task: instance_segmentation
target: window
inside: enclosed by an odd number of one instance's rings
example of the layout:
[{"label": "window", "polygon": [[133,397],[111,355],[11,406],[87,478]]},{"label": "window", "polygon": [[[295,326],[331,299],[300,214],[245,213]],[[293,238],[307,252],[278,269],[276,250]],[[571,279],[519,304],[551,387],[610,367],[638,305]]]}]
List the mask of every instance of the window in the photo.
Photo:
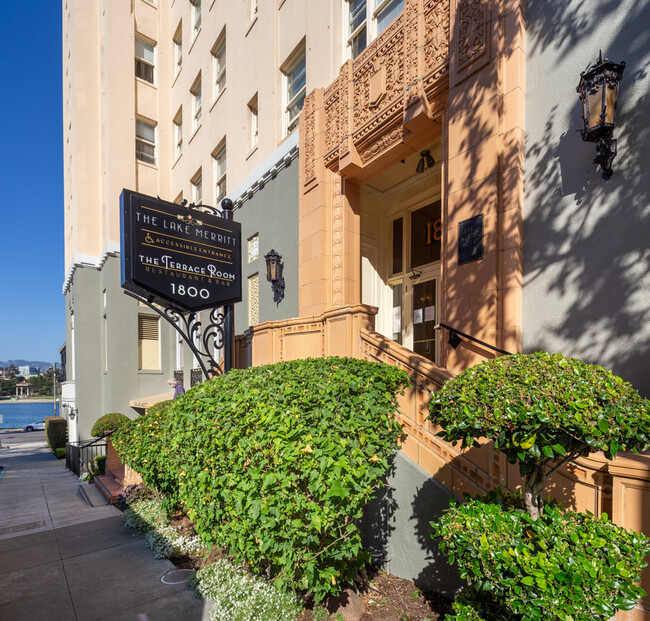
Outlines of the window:
[{"label": "window", "polygon": [[137,119],[136,122],[136,158],[141,161],[151,164],[155,164],[155,125],[143,120]]},{"label": "window", "polygon": [[257,92],[248,104],[249,128],[249,146],[252,151],[258,144],[259,123],[258,118],[258,95]]},{"label": "window", "polygon": [[138,361],[140,370],[160,370],[159,319],[160,318],[148,315],[138,315]]},{"label": "window", "polygon": [[367,44],[367,0],[349,0],[348,4],[349,20],[348,41],[351,51],[351,57],[354,58],[366,48]]},{"label": "window", "polygon": [[192,190],[192,200],[194,204],[198,205],[202,203],[202,172],[200,168],[191,180]]},{"label": "window", "polygon": [[174,125],[175,149],[175,160],[181,155],[183,147],[183,141],[182,118],[182,107],[177,113],[173,121]]},{"label": "window", "polygon": [[180,71],[182,67],[182,23],[179,23],[176,33],[173,38],[174,48],[175,68],[174,75],[177,75]]},{"label": "window", "polygon": [[226,197],[226,146],[224,141],[221,146],[217,148],[213,154],[214,166],[215,192],[215,205],[219,205],[222,199]]},{"label": "window", "polygon": [[[350,57],[355,58],[365,49],[370,41],[381,34],[402,11],[404,7],[404,0],[347,0],[348,14],[348,38],[347,42]],[[367,19],[370,14],[372,19]]]},{"label": "window", "polygon": [[184,364],[183,359],[184,343],[183,338],[180,334],[176,334],[176,368],[175,366],[176,371],[182,371],[184,367],[183,366]]},{"label": "window", "polygon": [[298,54],[294,53],[288,62],[286,70],[283,70],[286,83],[285,96],[286,100],[285,111],[285,135],[289,134],[294,129],[298,126],[299,114],[303,106],[306,93],[306,61],[304,47],[304,43],[302,48]]},{"label": "window", "polygon": [[259,258],[259,234],[257,233],[248,239],[248,261],[249,263]]},{"label": "window", "polygon": [[404,7],[404,0],[375,0],[375,15],[377,35],[378,37],[386,28],[402,11]]},{"label": "window", "polygon": [[193,34],[193,38],[196,37],[201,27],[201,0],[190,0],[192,7],[191,12],[192,16]]},{"label": "window", "polygon": [[226,87],[226,45],[225,32],[221,34],[212,50],[213,62],[213,97],[215,101],[225,88]]},{"label": "window", "polygon": [[193,117],[192,128],[194,132],[201,124],[202,101],[201,96],[201,79],[200,73],[190,91],[192,95],[193,107]]},{"label": "window", "polygon": [[154,83],[154,45],[140,38],[136,37],[135,42],[135,76],[150,83]]}]

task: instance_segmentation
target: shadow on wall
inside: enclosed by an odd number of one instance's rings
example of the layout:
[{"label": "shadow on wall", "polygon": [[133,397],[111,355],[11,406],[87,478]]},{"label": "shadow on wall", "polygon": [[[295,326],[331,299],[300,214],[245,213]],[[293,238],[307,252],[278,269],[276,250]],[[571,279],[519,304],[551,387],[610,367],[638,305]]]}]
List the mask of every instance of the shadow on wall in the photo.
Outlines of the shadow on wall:
[{"label": "shadow on wall", "polygon": [[[614,177],[604,182],[592,161],[595,156],[595,145],[583,142],[578,131],[581,126],[581,107],[574,88],[584,67],[576,67],[571,90],[563,83],[561,96],[570,91],[576,101],[569,111],[552,107],[538,140],[526,144],[526,217],[524,223],[524,287],[537,291],[538,299],[559,300],[559,308],[536,308],[536,326],[525,319],[525,350],[559,351],[609,368],[650,397],[650,281],[650,178],[646,172],[650,157],[650,97],[647,92],[637,95],[640,80],[647,80],[650,44],[650,1],[631,3],[619,31],[609,34],[603,56],[628,62],[620,89],[615,136],[618,140],[618,155],[614,161]],[[576,46],[592,40],[594,61],[598,54],[598,39],[589,34],[622,4],[618,1],[576,1],[540,0],[530,7],[528,22],[530,63],[548,50],[559,55]]]},{"label": "shadow on wall", "polygon": [[386,479],[386,485],[372,502],[365,508],[361,527],[364,534],[364,546],[371,554],[374,562],[396,576],[412,580],[422,590],[435,592],[451,598],[462,584],[456,569],[450,566],[445,555],[439,551],[437,543],[432,539],[430,522],[438,519],[449,506],[451,492],[403,455],[397,453]]}]

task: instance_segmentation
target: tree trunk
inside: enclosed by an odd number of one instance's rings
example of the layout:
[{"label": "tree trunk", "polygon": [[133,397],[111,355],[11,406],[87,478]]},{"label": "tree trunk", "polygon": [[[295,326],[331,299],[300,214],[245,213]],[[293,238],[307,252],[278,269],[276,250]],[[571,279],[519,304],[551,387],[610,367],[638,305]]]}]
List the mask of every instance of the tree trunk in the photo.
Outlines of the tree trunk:
[{"label": "tree trunk", "polygon": [[544,466],[542,465],[531,472],[524,480],[524,499],[526,510],[533,519],[537,520],[541,513],[543,502],[542,493],[546,479]]}]

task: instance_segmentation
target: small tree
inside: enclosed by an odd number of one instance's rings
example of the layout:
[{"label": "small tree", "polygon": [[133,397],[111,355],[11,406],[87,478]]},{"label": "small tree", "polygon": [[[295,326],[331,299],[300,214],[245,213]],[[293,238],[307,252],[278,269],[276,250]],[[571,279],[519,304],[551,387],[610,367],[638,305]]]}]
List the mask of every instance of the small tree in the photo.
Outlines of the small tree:
[{"label": "small tree", "polygon": [[603,368],[561,355],[538,352],[533,354],[505,356],[488,361],[464,371],[433,395],[430,405],[432,420],[444,428],[438,435],[452,443],[462,441],[462,447],[474,445],[479,437],[493,438],[495,448],[505,453],[510,463],[518,463],[524,482],[524,498],[526,509],[533,519],[537,519],[543,506],[542,495],[545,484],[552,474],[570,460],[600,450],[611,460],[619,450],[638,452],[650,444],[650,401],[641,397],[632,386]]}]

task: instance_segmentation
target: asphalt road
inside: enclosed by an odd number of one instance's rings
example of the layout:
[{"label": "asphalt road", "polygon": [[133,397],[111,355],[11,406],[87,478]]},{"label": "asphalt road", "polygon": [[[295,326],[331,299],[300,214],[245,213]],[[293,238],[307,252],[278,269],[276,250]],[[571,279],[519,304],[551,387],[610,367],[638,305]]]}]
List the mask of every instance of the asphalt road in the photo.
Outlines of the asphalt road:
[{"label": "asphalt road", "polygon": [[10,430],[2,429],[0,432],[0,444],[5,448],[29,445],[42,445],[46,444],[45,431],[38,431],[26,432],[22,430]]}]

